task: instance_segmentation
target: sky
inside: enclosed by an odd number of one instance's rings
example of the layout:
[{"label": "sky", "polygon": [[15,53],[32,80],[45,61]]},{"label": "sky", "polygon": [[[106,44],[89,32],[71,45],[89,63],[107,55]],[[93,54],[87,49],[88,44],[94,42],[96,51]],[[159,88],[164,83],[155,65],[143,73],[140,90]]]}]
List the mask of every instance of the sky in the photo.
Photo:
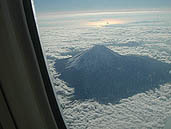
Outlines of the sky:
[{"label": "sky", "polygon": [[171,0],[34,0],[36,11],[40,13],[41,12],[48,12],[67,11],[81,11],[100,10],[108,10],[125,9],[132,9],[143,8],[141,9],[148,8],[170,8],[171,6]]}]

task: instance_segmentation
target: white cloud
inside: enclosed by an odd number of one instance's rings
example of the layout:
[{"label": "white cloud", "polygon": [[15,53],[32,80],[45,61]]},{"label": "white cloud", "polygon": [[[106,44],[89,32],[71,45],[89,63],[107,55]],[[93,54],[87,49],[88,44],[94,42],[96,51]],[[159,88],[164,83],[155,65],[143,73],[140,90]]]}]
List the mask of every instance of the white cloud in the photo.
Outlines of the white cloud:
[{"label": "white cloud", "polygon": [[110,129],[114,128],[118,129],[129,128],[162,128],[164,125],[166,118],[170,116],[171,114],[171,84],[167,84],[158,89],[155,90],[157,91],[150,91],[146,93],[144,93],[138,94],[134,96],[124,100],[121,100],[120,104],[110,104],[106,105],[100,104],[94,101],[83,101],[85,102],[75,101],[71,103],[70,103],[69,107],[64,108],[63,112],[66,120],[70,128],[77,128],[81,129],[86,128],[99,128],[97,129],[106,128],[110,128]]}]

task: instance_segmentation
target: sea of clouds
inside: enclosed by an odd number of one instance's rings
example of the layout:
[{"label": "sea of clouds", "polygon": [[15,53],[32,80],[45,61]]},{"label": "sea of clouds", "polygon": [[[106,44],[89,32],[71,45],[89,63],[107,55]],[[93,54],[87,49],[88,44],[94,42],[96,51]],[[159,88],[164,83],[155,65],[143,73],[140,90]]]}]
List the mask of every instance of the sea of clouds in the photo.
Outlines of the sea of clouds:
[{"label": "sea of clouds", "polygon": [[[167,118],[171,116],[171,83],[167,83],[161,86],[157,89],[147,91],[143,93],[140,93],[128,98],[120,100],[119,104],[101,104],[93,100],[80,101],[72,99],[74,91],[74,88],[68,87],[66,83],[58,78],[59,74],[56,72],[54,67],[55,59],[71,57],[76,53],[89,48],[96,44],[104,45],[116,52],[123,55],[131,54],[136,55],[142,55],[149,56],[153,58],[167,63],[171,63],[171,23],[170,12],[162,12],[134,13],[127,14],[121,13],[114,14],[108,13],[110,14],[88,15],[79,15],[64,17],[51,16],[38,17],[39,29],[41,40],[45,50],[45,53],[48,58],[49,69],[54,85],[57,96],[63,112],[64,118],[69,129],[152,129],[150,128],[158,129],[163,128],[166,122]],[[87,26],[84,22],[97,21],[105,18],[115,18],[129,21],[127,23],[116,25],[118,24],[98,27]]]}]

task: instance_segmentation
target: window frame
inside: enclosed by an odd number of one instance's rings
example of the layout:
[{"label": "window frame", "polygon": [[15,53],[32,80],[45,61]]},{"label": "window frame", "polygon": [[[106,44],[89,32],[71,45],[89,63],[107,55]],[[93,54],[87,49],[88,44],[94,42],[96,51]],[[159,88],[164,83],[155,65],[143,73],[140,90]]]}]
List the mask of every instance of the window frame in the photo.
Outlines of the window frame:
[{"label": "window frame", "polygon": [[45,88],[49,103],[53,114],[57,125],[59,129],[67,129],[67,127],[63,118],[62,113],[60,109],[60,107],[56,99],[55,93],[53,87],[53,83],[51,81],[47,67],[46,62],[45,55],[43,51],[42,46],[40,42],[39,36],[36,23],[31,0],[23,0],[23,5],[25,13],[27,24],[29,31],[30,35],[34,48],[35,53],[36,55],[36,59],[37,59],[43,81]]}]

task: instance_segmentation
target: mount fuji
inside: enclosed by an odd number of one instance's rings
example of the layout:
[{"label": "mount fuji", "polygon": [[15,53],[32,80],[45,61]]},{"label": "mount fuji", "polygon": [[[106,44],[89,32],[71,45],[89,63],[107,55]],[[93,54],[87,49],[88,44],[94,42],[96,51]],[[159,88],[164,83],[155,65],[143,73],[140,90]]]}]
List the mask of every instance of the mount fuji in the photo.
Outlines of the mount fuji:
[{"label": "mount fuji", "polygon": [[59,78],[67,83],[69,87],[73,87],[75,90],[74,97],[81,100],[90,99],[94,99],[102,103],[110,102],[114,103],[120,100],[120,99],[129,97],[141,92],[144,92],[151,89],[158,88],[160,85],[171,81],[171,73],[170,75],[171,66],[170,64],[164,63],[148,57],[146,56],[125,55],[121,55],[113,51],[102,45],[96,45],[89,49],[77,54],[71,58],[63,59],[56,59],[55,67],[57,72],[61,73],[60,74]]}]

